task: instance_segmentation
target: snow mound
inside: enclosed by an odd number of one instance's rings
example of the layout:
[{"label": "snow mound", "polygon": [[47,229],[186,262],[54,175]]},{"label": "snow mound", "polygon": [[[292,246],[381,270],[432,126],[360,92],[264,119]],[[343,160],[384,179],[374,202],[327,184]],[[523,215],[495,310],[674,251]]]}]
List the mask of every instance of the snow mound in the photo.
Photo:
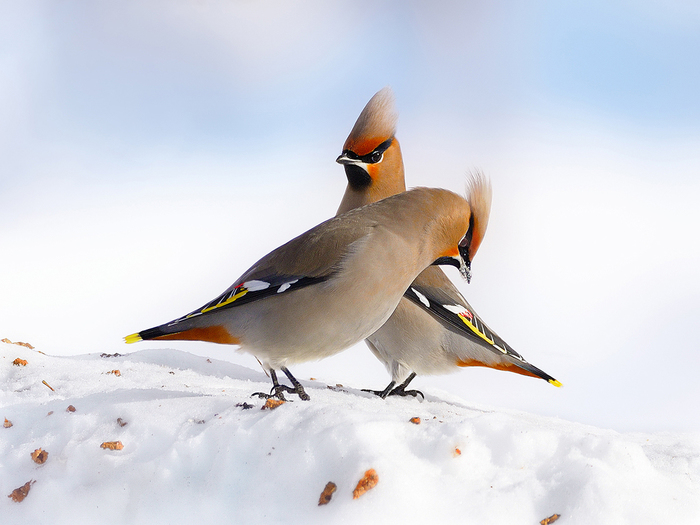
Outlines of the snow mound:
[{"label": "snow mound", "polygon": [[[412,398],[383,400],[355,389],[302,380],[312,400],[289,402],[273,410],[260,410],[265,402],[250,394],[271,387],[263,372],[174,350],[147,350],[117,357],[93,354],[70,357],[52,357],[21,346],[0,343],[0,421],[6,418],[13,426],[0,429],[0,492],[6,496],[32,479],[31,491],[21,503],[0,496],[0,514],[4,524],[49,523],[183,523],[197,521],[216,523],[416,523],[535,524],[556,513],[562,516],[557,524],[624,523],[700,523],[700,437],[696,434],[625,434],[531,414],[472,406],[441,391],[429,390],[423,402]],[[377,471],[378,485],[357,499],[351,493],[370,467]],[[319,496],[330,480],[338,486],[328,505],[318,506]],[[38,447],[48,452],[48,460],[39,466],[29,457]],[[123,450],[103,450],[101,443],[120,440]],[[27,361],[26,365],[12,363],[17,357]]]}]

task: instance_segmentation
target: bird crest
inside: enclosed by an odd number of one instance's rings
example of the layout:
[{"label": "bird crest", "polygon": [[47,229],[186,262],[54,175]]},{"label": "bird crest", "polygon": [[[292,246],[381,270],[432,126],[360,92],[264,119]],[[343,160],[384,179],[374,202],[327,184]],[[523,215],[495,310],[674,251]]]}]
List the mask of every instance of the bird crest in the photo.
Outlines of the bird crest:
[{"label": "bird crest", "polygon": [[474,220],[470,244],[468,250],[470,259],[474,257],[484,237],[488,224],[492,199],[492,188],[489,180],[480,170],[469,174],[467,182],[466,197],[469,203]]},{"label": "bird crest", "polygon": [[358,155],[364,155],[372,151],[379,144],[394,136],[398,119],[398,115],[394,107],[394,96],[391,88],[387,86],[376,93],[369,101],[363,109],[345,143],[342,150],[351,150]]}]

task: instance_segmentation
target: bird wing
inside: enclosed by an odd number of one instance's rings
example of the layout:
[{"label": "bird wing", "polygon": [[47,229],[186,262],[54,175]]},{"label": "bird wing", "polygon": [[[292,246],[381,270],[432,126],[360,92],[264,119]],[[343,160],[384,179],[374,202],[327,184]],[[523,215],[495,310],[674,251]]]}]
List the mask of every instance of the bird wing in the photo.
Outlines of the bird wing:
[{"label": "bird wing", "polygon": [[458,300],[440,288],[420,285],[414,282],[407,290],[404,296],[434,316],[443,326],[509,360],[519,367],[557,386],[561,386],[561,383],[543,371],[532,365],[489,328],[460,295]]},{"label": "bird wing", "polygon": [[195,318],[205,317],[218,312],[278,294],[299,289],[328,280],[329,275],[314,277],[273,275],[268,278],[244,281],[231,287],[214,299],[203,306],[181,317],[167,323],[127,336],[125,340],[129,343],[152,339],[179,332],[190,328]]},{"label": "bird wing", "polygon": [[216,311],[238,306],[288,291],[296,290],[325,281],[331,276],[329,274],[316,277],[283,275],[273,275],[253,280],[248,280],[231,287],[210,302],[177,320],[175,322]]},{"label": "bird wing", "polygon": [[354,221],[350,220],[342,221],[330,219],[295,238],[269,253],[257,262],[228,288],[214,299],[185,315],[167,323],[125,337],[127,343],[156,338],[184,331],[199,324],[199,319],[222,311],[283,293],[288,293],[329,280],[341,269],[346,255],[365,240],[369,231],[373,226],[372,221],[362,220]]},{"label": "bird wing", "polygon": [[346,223],[332,219],[308,231],[276,249],[258,261],[231,286],[216,298],[175,322],[211,312],[238,306],[278,294],[293,291],[328,280],[340,269],[344,257],[353,247],[353,242],[361,242],[367,232],[365,225],[359,225],[355,228],[349,228]]}]

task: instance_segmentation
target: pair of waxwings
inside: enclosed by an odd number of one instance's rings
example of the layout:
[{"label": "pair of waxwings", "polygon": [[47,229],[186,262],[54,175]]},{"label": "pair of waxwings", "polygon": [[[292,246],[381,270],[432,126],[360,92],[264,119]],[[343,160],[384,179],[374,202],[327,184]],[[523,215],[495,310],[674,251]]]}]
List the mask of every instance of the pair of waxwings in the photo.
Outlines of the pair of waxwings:
[{"label": "pair of waxwings", "polygon": [[[206,305],[168,323],[126,337],[127,344],[143,340],[198,340],[237,345],[239,349],[253,354],[270,373],[273,385],[270,395],[284,399],[284,392],[294,392],[302,399],[310,399],[301,385],[288,370],[287,365],[332,356],[363,339],[391,374],[391,383],[378,396],[418,394],[405,388],[416,374],[438,374],[454,371],[457,367],[484,366],[544,379],[558,387],[561,383],[526,361],[484,323],[438,265],[455,265],[469,281],[471,262],[482,242],[491,209],[491,186],[481,174],[470,176],[466,199],[444,189],[416,188],[406,192],[401,151],[395,135],[397,117],[390,88],[382,89],[368,102],[355,124],[337,161],[345,167],[348,185],[335,218],[326,221],[286,243],[259,260],[230,287]],[[284,372],[294,386],[282,385],[277,381],[276,369]]]}]

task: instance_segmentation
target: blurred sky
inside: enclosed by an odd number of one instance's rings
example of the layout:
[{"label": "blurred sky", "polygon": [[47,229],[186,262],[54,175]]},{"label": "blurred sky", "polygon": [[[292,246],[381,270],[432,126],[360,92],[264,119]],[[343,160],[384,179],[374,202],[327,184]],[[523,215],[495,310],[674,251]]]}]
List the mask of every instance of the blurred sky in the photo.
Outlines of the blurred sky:
[{"label": "blurred sky", "polygon": [[[488,233],[473,266],[473,284],[458,284],[484,320],[530,361],[565,383],[561,390],[530,378],[478,368],[414,380],[416,388],[440,388],[472,402],[526,410],[624,431],[700,430],[698,415],[700,351],[696,330],[700,308],[700,95],[700,6],[694,1],[377,1],[295,2],[290,0],[69,2],[0,0],[0,337],[29,342],[48,354],[110,353],[169,346],[257,367],[254,358],[213,344],[152,342],[125,347],[122,336],[171,320],[212,299],[266,252],[334,214],[346,184],[343,169],[333,162],[360,111],[376,91],[389,84],[395,92],[408,184],[463,189],[466,172],[481,168],[492,180],[494,199]],[[315,377],[356,387],[384,388],[389,375],[361,344],[333,358],[292,368],[299,378]]]}]

